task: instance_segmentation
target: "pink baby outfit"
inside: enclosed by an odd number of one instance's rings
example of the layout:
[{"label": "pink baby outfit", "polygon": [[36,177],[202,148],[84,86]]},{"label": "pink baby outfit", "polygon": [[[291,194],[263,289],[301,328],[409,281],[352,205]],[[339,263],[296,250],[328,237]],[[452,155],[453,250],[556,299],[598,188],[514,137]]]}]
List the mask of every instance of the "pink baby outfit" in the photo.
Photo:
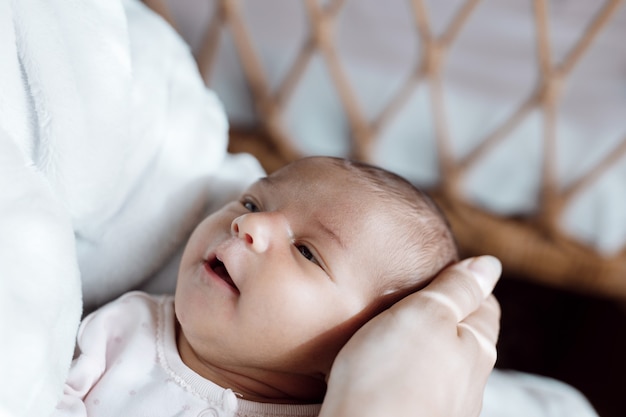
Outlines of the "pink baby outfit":
[{"label": "pink baby outfit", "polygon": [[318,416],[320,404],[304,405],[270,404],[240,400],[232,390],[223,388],[195,373],[182,362],[176,346],[173,296],[152,296],[139,292],[131,292],[91,314],[82,323],[77,337],[81,353],[72,365],[63,396],[53,416],[136,416],[219,417],[226,416],[259,417]]}]

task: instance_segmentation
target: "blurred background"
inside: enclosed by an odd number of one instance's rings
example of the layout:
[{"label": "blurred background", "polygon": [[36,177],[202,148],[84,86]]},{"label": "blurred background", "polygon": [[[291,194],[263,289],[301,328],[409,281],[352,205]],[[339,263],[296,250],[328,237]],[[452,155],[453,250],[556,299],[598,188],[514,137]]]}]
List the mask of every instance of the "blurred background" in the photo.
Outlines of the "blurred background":
[{"label": "blurred background", "polygon": [[499,356],[496,367],[504,369],[514,369],[552,377],[571,384],[585,394],[600,416],[615,417],[626,415],[626,400],[623,395],[626,390],[626,362],[623,357],[626,347],[626,309],[624,303],[602,297],[595,297],[547,287],[505,273],[495,292],[502,306],[501,332],[498,348]]},{"label": "blurred background", "polygon": [[254,153],[269,172],[298,157],[314,154],[340,155],[368,161],[397,172],[433,194],[448,216],[464,255],[491,253],[503,260],[504,277],[496,289],[503,311],[498,367],[540,374],[568,382],[586,395],[602,417],[626,416],[626,362],[622,356],[626,349],[626,113],[626,9],[621,0],[590,2],[586,0],[412,0],[307,0],[286,2],[278,0],[145,0],[187,40],[207,85],[219,94],[231,123],[230,151]]}]

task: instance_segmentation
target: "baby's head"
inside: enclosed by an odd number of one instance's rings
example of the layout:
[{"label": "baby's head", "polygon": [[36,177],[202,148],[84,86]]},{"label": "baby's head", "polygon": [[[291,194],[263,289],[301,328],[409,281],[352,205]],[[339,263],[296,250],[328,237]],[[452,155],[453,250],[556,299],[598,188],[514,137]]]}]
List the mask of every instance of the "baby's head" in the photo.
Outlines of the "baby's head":
[{"label": "baby's head", "polygon": [[185,342],[204,363],[225,369],[254,370],[255,375],[295,375],[323,380],[329,371],[336,354],[358,328],[379,312],[404,296],[422,287],[440,270],[458,259],[455,242],[444,217],[428,197],[399,176],[369,165],[328,157],[312,157],[297,161],[254,183],[236,200],[205,219],[190,237],[181,262],[175,300],[176,312]]}]

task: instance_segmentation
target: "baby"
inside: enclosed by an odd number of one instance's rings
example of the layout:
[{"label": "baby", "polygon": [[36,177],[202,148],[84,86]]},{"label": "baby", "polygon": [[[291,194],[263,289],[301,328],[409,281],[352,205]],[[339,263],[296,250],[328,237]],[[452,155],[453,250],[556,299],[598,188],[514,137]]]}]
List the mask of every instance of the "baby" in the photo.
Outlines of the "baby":
[{"label": "baby", "polygon": [[181,260],[175,296],[152,296],[137,292],[129,293],[92,314],[82,322],[78,338],[79,355],[73,365],[56,415],[120,416],[124,415],[197,416],[316,416],[326,389],[326,380],[338,351],[364,323],[406,295],[421,288],[442,269],[458,259],[455,242],[444,217],[429,198],[401,177],[373,166],[332,157],[312,157],[296,161],[251,185],[241,196],[201,222],[190,237]]}]

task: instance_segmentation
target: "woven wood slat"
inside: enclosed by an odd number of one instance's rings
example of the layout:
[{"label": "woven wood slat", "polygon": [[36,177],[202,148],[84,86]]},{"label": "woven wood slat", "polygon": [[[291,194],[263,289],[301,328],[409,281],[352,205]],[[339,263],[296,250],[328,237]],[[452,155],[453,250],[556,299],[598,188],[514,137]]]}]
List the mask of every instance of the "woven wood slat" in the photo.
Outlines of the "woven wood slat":
[{"label": "woven wood slat", "polygon": [[[556,176],[558,156],[562,151],[557,145],[558,112],[563,89],[573,71],[622,4],[624,0],[607,0],[600,4],[582,34],[559,62],[555,62],[550,39],[550,3],[543,0],[532,0],[535,27],[537,58],[537,83],[517,108],[463,157],[455,159],[451,150],[450,125],[451,121],[446,113],[443,73],[448,52],[462,34],[464,25],[480,4],[481,0],[467,0],[461,4],[440,36],[435,36],[425,3],[421,0],[408,0],[421,51],[410,73],[380,113],[368,120],[364,114],[337,51],[335,32],[337,16],[345,6],[346,0],[333,0],[322,6],[318,0],[301,0],[309,28],[308,36],[275,92],[270,91],[269,84],[236,0],[217,0],[219,12],[214,15],[197,59],[201,71],[209,80],[220,33],[227,30],[232,34],[243,71],[256,106],[260,124],[253,132],[233,130],[231,144],[232,151],[249,151],[256,154],[269,172],[301,156],[296,143],[283,127],[286,105],[315,54],[322,58],[346,115],[351,132],[351,156],[368,161],[372,161],[372,149],[385,125],[401,110],[417,88],[428,87],[438,153],[441,180],[434,193],[450,219],[462,249],[468,254],[491,253],[502,259],[506,269],[545,284],[567,289],[626,299],[626,249],[607,259],[591,248],[573,241],[558,225],[566,205],[581,192],[597,183],[608,169],[626,157],[626,131],[624,138],[612,152],[588,170],[584,176],[565,186],[559,185]],[[511,219],[489,213],[465,201],[459,187],[460,182],[477,163],[535,111],[542,116],[543,161],[539,211],[525,219]],[[165,0],[145,0],[156,10],[171,19]]]}]

